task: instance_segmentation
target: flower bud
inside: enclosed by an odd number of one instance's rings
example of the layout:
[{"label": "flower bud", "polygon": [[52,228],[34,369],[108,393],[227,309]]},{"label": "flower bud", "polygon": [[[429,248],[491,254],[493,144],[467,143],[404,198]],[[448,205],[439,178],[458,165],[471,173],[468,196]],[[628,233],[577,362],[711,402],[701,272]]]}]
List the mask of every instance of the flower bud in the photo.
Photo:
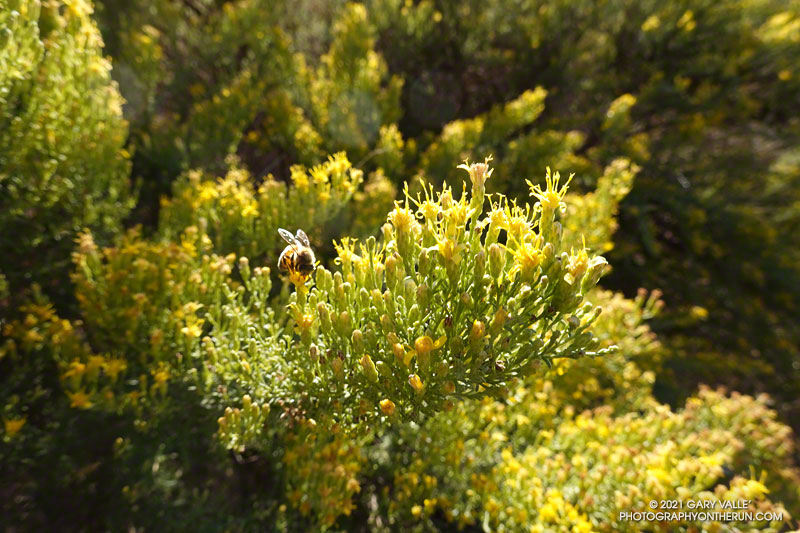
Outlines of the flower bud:
[{"label": "flower bud", "polygon": [[418,266],[418,270],[421,278],[425,278],[429,277],[433,263],[431,256],[431,252],[427,249],[423,249],[419,255]]},{"label": "flower bud", "polygon": [[387,314],[382,314],[380,320],[382,331],[386,334],[395,330],[394,325],[391,319]]},{"label": "flower bud", "polygon": [[243,256],[239,258],[239,269],[243,279],[247,280],[249,278],[250,274],[249,261],[247,257]]},{"label": "flower bud", "polygon": [[353,353],[357,355],[363,352],[364,348],[363,334],[360,329],[355,329],[351,336],[351,342],[353,349]]},{"label": "flower bud", "polygon": [[387,289],[383,294],[383,299],[385,308],[389,314],[394,314],[396,310],[396,299],[392,293]]},{"label": "flower bud", "polygon": [[362,309],[368,309],[370,305],[370,301],[371,299],[369,291],[368,292],[366,288],[362,287],[359,291],[359,304]]},{"label": "flower bud", "polygon": [[377,382],[379,377],[376,366],[368,354],[365,354],[360,360],[363,372],[365,376],[370,382],[375,383]]},{"label": "flower bud", "polygon": [[379,402],[380,408],[383,414],[387,416],[393,415],[395,411],[395,403],[388,399],[384,399]]},{"label": "flower bud", "polygon": [[417,361],[420,368],[425,369],[427,368],[430,362],[430,353],[434,347],[434,341],[428,336],[423,336],[416,339],[414,345],[417,357]]},{"label": "flower bud", "polygon": [[416,374],[411,374],[408,380],[409,384],[414,390],[417,394],[421,394],[424,390],[424,385],[420,377]]},{"label": "flower bud", "polygon": [[333,357],[331,361],[331,366],[336,377],[341,380],[344,376],[343,371],[343,360],[338,357]]},{"label": "flower bud", "polygon": [[404,280],[403,284],[404,294],[406,301],[412,302],[416,296],[417,286],[413,279],[409,277]]},{"label": "flower bud", "polygon": [[559,246],[562,240],[563,230],[562,226],[560,222],[554,222],[552,228],[551,236],[552,237],[551,241]]},{"label": "flower bud", "polygon": [[490,324],[490,331],[494,336],[502,329],[505,324],[508,317],[508,314],[502,306],[496,312]]},{"label": "flower bud", "polygon": [[594,287],[605,272],[608,264],[605,258],[601,256],[596,256],[590,262],[588,268],[581,282],[581,293],[584,294]]},{"label": "flower bud", "polygon": [[387,257],[385,262],[386,282],[388,288],[394,289],[398,280],[397,273],[397,259],[393,254]]},{"label": "flower bud", "polygon": [[321,267],[316,269],[316,284],[320,291],[324,293],[329,293],[332,289],[334,284],[333,277],[330,271]]},{"label": "flower bud", "polygon": [[504,271],[506,262],[506,255],[505,251],[499,244],[495,243],[489,247],[489,263],[491,276],[496,280],[500,278]]},{"label": "flower bud", "polygon": [[485,326],[483,322],[479,320],[475,320],[472,325],[470,333],[469,338],[471,342],[476,341],[482,339],[485,335]]},{"label": "flower bud", "polygon": [[444,384],[443,388],[443,392],[446,394],[453,394],[455,391],[455,383],[452,381],[448,381]]},{"label": "flower bud", "polygon": [[330,334],[332,329],[333,329],[330,315],[328,310],[328,306],[324,302],[320,302],[317,306],[317,310],[320,321],[320,326],[322,331],[327,334]]},{"label": "flower bud", "polygon": [[392,348],[393,352],[396,358],[399,362],[403,363],[405,358],[406,353],[403,347],[400,343],[393,343]]}]

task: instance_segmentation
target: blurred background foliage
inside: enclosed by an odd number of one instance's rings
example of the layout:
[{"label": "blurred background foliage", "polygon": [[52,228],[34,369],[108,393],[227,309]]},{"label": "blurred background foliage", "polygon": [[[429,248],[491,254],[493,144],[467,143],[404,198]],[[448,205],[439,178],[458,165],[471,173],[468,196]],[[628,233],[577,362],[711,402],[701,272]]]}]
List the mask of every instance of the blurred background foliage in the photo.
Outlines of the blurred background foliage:
[{"label": "blurred background foliage", "polygon": [[[512,484],[492,499],[491,484],[526,467],[544,479],[563,468],[562,459],[536,466],[535,431],[550,432],[579,471],[586,445],[568,440],[575,427],[628,428],[636,411],[661,431],[656,442],[702,434],[702,425],[681,409],[715,412],[712,442],[736,441],[712,460],[691,463],[703,487],[727,479],[726,491],[744,490],[746,465],[769,470],[774,500],[799,511],[792,436],[773,418],[800,430],[800,3],[796,0],[514,0],[367,0],[360,2],[308,0],[0,0],[0,372],[3,421],[1,509],[13,527],[48,527],[53,511],[77,529],[138,527],[181,530],[186,523],[244,531],[265,523],[288,529],[366,525],[372,528],[516,527],[521,518]],[[336,258],[332,238],[376,236],[406,181],[412,194],[422,190],[418,178],[459,189],[469,175],[455,166],[464,159],[481,161],[491,153],[493,173],[485,191],[523,204],[530,201],[526,178],[540,183],[546,166],[574,175],[563,216],[565,245],[605,254],[612,268],[594,298],[606,307],[595,334],[622,348],[619,356],[548,368],[546,377],[515,392],[519,406],[546,392],[550,403],[524,432],[497,414],[509,401],[461,406],[426,423],[453,430],[436,443],[425,440],[425,424],[375,434],[375,444],[361,448],[344,436],[323,434],[300,420],[292,431],[283,430],[275,410],[231,421],[224,453],[215,434],[220,411],[247,392],[241,385],[203,381],[202,367],[188,355],[205,351],[214,304],[243,283],[239,258],[272,268],[282,247],[276,227],[306,228],[324,266]],[[258,292],[272,308],[264,323],[264,347],[279,345],[278,325],[291,325],[289,285],[265,271]],[[632,501],[599,510],[574,502],[570,528],[604,524]],[[329,473],[309,481],[308,465],[340,454],[344,481]],[[523,483],[517,488],[536,495],[534,507],[566,504]],[[290,494],[320,491],[337,495],[304,505]],[[699,383],[769,397],[750,398],[697,389]],[[508,435],[513,446],[473,438],[485,431]],[[676,461],[714,452],[692,448],[692,436]],[[476,463],[462,478],[447,479],[454,466]],[[417,455],[442,460],[453,452],[451,463],[415,464]],[[383,508],[383,486],[391,485],[395,506]],[[585,423],[576,412],[607,405]],[[469,485],[473,499],[453,502]],[[631,428],[631,442],[650,441]],[[270,430],[250,435],[266,419]],[[661,295],[648,300],[640,287]]]}]

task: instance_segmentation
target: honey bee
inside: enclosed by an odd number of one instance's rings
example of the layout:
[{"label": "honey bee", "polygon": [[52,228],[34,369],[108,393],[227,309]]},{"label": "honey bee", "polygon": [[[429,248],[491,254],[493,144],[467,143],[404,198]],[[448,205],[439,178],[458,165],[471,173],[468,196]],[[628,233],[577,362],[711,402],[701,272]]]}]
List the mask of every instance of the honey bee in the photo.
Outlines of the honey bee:
[{"label": "honey bee", "polygon": [[303,229],[298,229],[295,236],[283,228],[279,228],[278,231],[280,235],[289,245],[285,247],[280,256],[278,262],[278,268],[283,271],[287,271],[292,276],[298,276],[304,282],[308,280],[315,268],[315,256],[310,246],[309,240]]}]

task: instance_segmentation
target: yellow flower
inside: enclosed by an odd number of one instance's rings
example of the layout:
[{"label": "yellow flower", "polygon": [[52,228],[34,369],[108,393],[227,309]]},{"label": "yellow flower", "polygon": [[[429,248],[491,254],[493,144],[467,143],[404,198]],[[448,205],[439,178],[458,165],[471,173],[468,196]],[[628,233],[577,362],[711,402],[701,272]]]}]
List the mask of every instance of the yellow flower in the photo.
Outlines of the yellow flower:
[{"label": "yellow flower", "polygon": [[410,385],[415,391],[418,394],[422,393],[424,389],[424,385],[422,381],[418,375],[414,374],[409,376],[408,381]]},{"label": "yellow flower", "polygon": [[475,163],[469,164],[468,160],[465,160],[463,164],[459,165],[457,168],[466,170],[468,173],[473,186],[473,190],[478,190],[483,191],[485,183],[491,176],[494,169],[489,169],[488,163],[493,159],[491,155],[486,158],[485,159],[484,163]]},{"label": "yellow flower", "polygon": [[492,227],[499,229],[508,229],[509,225],[509,221],[508,214],[505,209],[501,208],[497,205],[489,212],[488,217],[489,222]]},{"label": "yellow flower", "polygon": [[80,390],[74,393],[67,393],[71,400],[70,407],[82,409],[86,409],[92,407],[92,403],[89,396],[84,391]]},{"label": "yellow flower", "polygon": [[398,233],[401,234],[410,230],[416,222],[414,215],[407,205],[405,207],[401,207],[398,201],[395,206],[395,209],[388,215],[388,219]]},{"label": "yellow flower", "polygon": [[426,200],[420,205],[419,210],[425,219],[431,221],[436,220],[436,219],[441,211],[441,206],[437,203],[431,200]]},{"label": "yellow flower", "polygon": [[386,415],[389,416],[393,415],[395,411],[395,406],[394,402],[388,399],[384,399],[379,402],[381,411]]},{"label": "yellow flower", "polygon": [[185,336],[191,339],[199,337],[202,333],[202,328],[203,320],[201,319],[199,320],[194,320],[191,324],[187,323],[187,326],[183,327],[181,331]]},{"label": "yellow flower", "polygon": [[72,377],[80,377],[85,373],[86,369],[86,365],[80,362],[76,359],[71,362],[68,369],[62,376],[63,380]]},{"label": "yellow flower", "polygon": [[750,479],[745,482],[743,489],[743,492],[746,498],[751,500],[756,499],[760,499],[764,494],[768,494],[770,492],[764,484],[760,481],[754,479]]},{"label": "yellow flower", "polygon": [[592,533],[592,526],[588,521],[581,519],[578,523],[573,526],[572,531],[574,533]]},{"label": "yellow flower", "polygon": [[589,266],[589,260],[587,252],[584,247],[581,251],[576,254],[569,257],[569,261],[567,267],[568,272],[571,278],[566,280],[571,283],[580,278],[585,274]]},{"label": "yellow flower", "polygon": [[430,360],[428,356],[434,350],[438,349],[443,346],[447,339],[446,335],[440,336],[435,342],[427,335],[416,338],[414,345],[414,348],[403,357],[403,362],[407,367],[410,363],[412,358],[416,356],[420,366],[424,368],[428,365]]},{"label": "yellow flower", "polygon": [[305,168],[301,165],[295,165],[290,168],[291,178],[296,188],[300,191],[304,191],[309,188],[310,182],[305,170]]},{"label": "yellow flower", "polygon": [[443,212],[443,217],[454,224],[447,229],[453,230],[453,226],[457,227],[461,227],[465,226],[467,221],[471,218],[476,211],[475,207],[470,209],[469,205],[461,201],[459,201]]},{"label": "yellow flower", "polygon": [[660,18],[656,15],[652,15],[647,18],[641,26],[642,31],[647,32],[653,31],[658,28],[661,24]]},{"label": "yellow flower", "polygon": [[553,176],[551,173],[550,167],[546,167],[546,186],[544,190],[538,185],[535,185],[528,180],[526,180],[531,190],[530,195],[536,197],[540,204],[543,210],[548,211],[557,209],[560,205],[563,198],[567,191],[569,184],[574,176],[574,174],[570,175],[566,183],[560,186],[560,173],[556,172]]},{"label": "yellow flower", "polygon": [[158,385],[162,385],[168,381],[169,377],[169,371],[164,367],[157,371],[153,375],[155,380]]},{"label": "yellow flower", "polygon": [[419,355],[426,355],[432,351],[443,346],[447,339],[446,335],[441,336],[435,342],[428,335],[419,337],[415,341],[415,352]]},{"label": "yellow flower", "polygon": [[308,330],[313,324],[315,317],[313,314],[306,313],[306,314],[301,315],[297,321],[298,328],[301,330]]},{"label": "yellow flower", "polygon": [[14,419],[4,419],[4,425],[6,434],[10,437],[12,437],[19,432],[26,422],[26,417]]},{"label": "yellow flower", "polygon": [[558,517],[557,511],[553,505],[549,501],[541,507],[539,511],[539,518],[543,521],[555,521]]},{"label": "yellow flower", "polygon": [[105,361],[104,357],[97,355],[90,356],[86,365],[86,372],[91,376],[96,375],[100,369],[104,366]]},{"label": "yellow flower", "polygon": [[437,239],[438,243],[437,248],[439,252],[447,263],[453,261],[456,265],[460,263],[462,251],[466,250],[466,245],[462,243],[457,244],[454,240],[445,238],[441,240]]},{"label": "yellow flower", "polygon": [[352,493],[356,493],[360,492],[361,488],[359,483],[356,479],[352,478],[350,478],[347,483],[346,486],[347,491]]},{"label": "yellow flower", "polygon": [[246,218],[247,217],[258,217],[258,210],[257,203],[253,201],[250,202],[249,201],[242,210],[242,216]]},{"label": "yellow flower", "polygon": [[515,258],[515,262],[508,274],[512,276],[518,272],[521,274],[523,281],[532,281],[535,272],[541,261],[541,250],[534,244],[526,242],[512,252]]},{"label": "yellow flower", "polygon": [[348,237],[343,237],[340,242],[333,241],[333,244],[338,257],[333,261],[337,264],[350,263],[356,258],[360,259],[360,257],[355,254],[356,239],[352,239]]},{"label": "yellow flower", "polygon": [[291,283],[295,286],[296,290],[303,292],[307,291],[308,289],[305,284],[307,279],[303,274],[298,271],[290,270],[288,278]]}]

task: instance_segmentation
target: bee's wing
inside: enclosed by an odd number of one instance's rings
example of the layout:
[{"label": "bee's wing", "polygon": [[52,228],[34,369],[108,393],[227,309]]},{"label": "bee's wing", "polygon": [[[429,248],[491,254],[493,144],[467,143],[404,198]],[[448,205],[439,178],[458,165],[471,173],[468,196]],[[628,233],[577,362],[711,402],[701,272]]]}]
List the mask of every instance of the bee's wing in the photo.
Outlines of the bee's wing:
[{"label": "bee's wing", "polygon": [[305,232],[301,229],[298,229],[296,235],[297,240],[298,240],[306,247],[310,247],[310,242],[308,237]]},{"label": "bee's wing", "polygon": [[293,247],[299,246],[299,244],[293,235],[289,231],[279,227],[278,232],[281,237]]}]

